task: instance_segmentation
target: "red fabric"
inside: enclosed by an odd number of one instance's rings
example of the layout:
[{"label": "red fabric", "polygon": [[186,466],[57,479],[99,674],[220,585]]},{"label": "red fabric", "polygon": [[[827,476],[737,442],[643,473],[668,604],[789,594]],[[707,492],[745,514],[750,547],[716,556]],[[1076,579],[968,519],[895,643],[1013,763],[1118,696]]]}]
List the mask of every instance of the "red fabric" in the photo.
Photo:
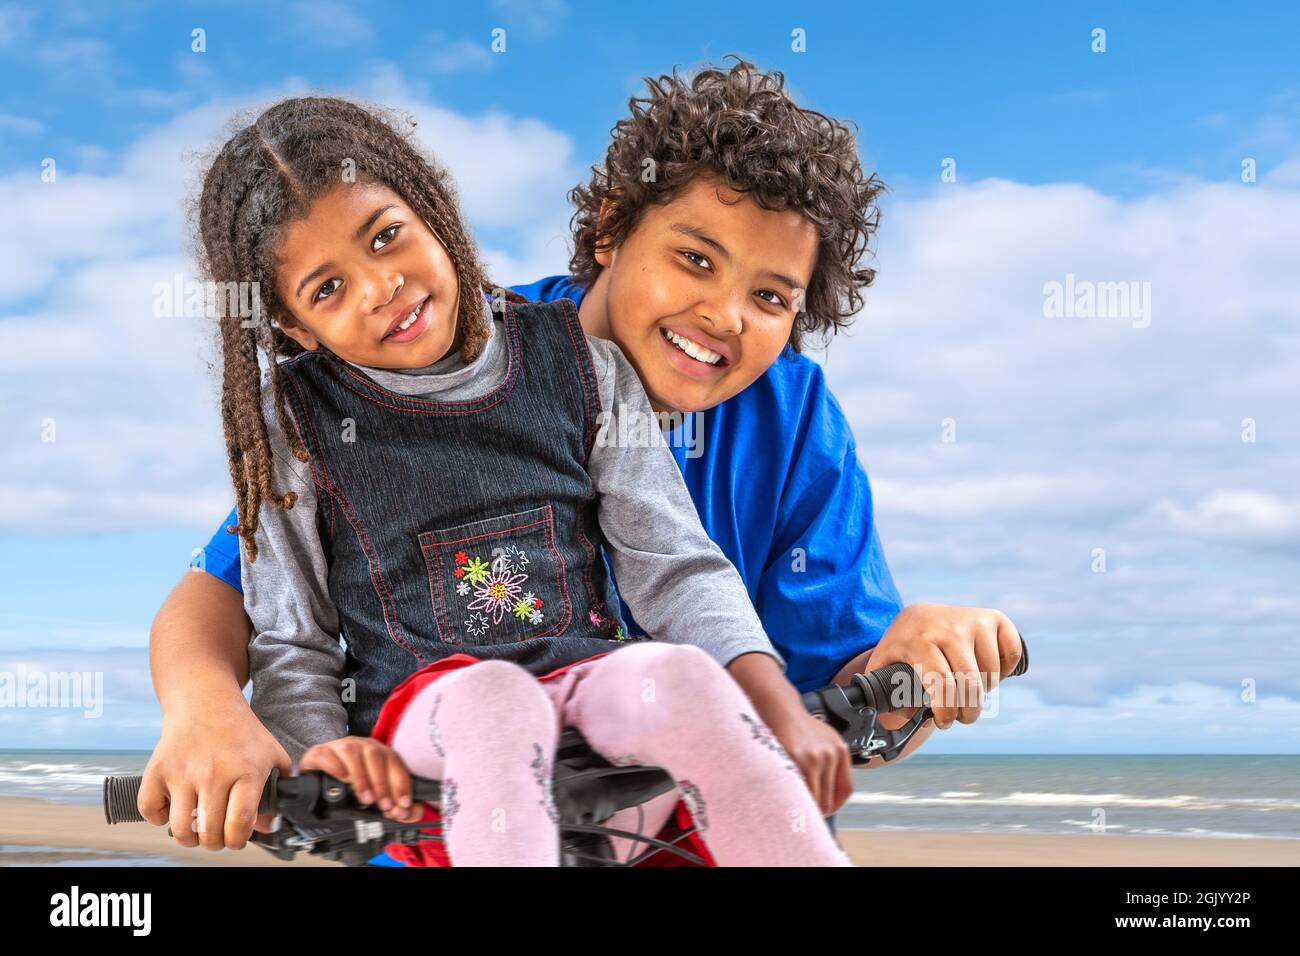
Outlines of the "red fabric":
[{"label": "red fabric", "polygon": [[[372,738],[388,744],[409,702],[430,683],[459,668],[478,663],[481,659],[462,653],[457,653],[430,664],[409,676],[393,690],[383,706],[372,731]],[[415,845],[387,844],[384,849],[388,855],[407,866],[420,867],[445,867],[452,866],[442,840],[424,840]],[[692,825],[692,818],[685,802],[679,800],[670,819],[656,837],[665,840]],[[691,867],[696,865],[670,852],[658,851],[637,865],[651,867]],[[691,833],[675,845],[700,856],[710,868],[716,864],[698,833]],[[422,832],[436,835],[441,833],[441,816],[434,807],[426,803],[420,822],[435,825],[421,828]],[[537,678],[542,681],[553,680],[578,664],[601,657],[610,652],[604,652],[561,667]]]}]

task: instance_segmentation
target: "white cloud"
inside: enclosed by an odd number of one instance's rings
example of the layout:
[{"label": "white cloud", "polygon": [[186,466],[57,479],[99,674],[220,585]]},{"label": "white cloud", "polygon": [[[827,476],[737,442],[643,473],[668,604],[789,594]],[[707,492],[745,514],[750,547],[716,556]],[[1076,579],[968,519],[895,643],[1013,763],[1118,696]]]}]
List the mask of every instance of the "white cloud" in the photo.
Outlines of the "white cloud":
[{"label": "white cloud", "polygon": [[19,40],[27,35],[29,25],[36,12],[22,3],[7,3],[0,6],[0,47],[7,47],[15,45]]},{"label": "white cloud", "polygon": [[1300,500],[1287,501],[1270,494],[1243,490],[1215,492],[1197,501],[1189,508],[1167,499],[1160,500],[1153,506],[1154,514],[1167,520],[1173,529],[1190,536],[1244,541],[1297,539],[1300,534]]},{"label": "white cloud", "polygon": [[33,136],[42,133],[45,128],[44,124],[37,120],[27,117],[11,114],[0,114],[0,130],[19,136]]},{"label": "white cloud", "polygon": [[480,42],[465,40],[453,40],[443,33],[436,32],[429,35],[419,48],[414,59],[417,64],[422,64],[440,73],[450,73],[471,70],[483,70],[492,68],[494,55],[489,48],[489,37]]},{"label": "white cloud", "polygon": [[290,4],[288,17],[283,21],[296,41],[324,47],[345,47],[368,43],[374,39],[374,28],[367,20],[347,5],[337,0],[312,0]]},{"label": "white cloud", "polygon": [[507,26],[519,22],[527,29],[540,35],[548,35],[554,33],[569,13],[568,7],[564,0],[492,0],[492,7],[494,12],[507,18]]}]

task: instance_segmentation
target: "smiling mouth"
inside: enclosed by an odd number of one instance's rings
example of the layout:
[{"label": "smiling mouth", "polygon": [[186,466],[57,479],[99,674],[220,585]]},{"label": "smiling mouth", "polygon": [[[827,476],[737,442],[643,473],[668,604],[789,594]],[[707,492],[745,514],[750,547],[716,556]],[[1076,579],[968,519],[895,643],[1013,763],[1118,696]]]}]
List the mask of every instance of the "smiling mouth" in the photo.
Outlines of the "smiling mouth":
[{"label": "smiling mouth", "polygon": [[407,330],[419,320],[421,313],[424,309],[429,301],[429,297],[426,297],[416,304],[403,320],[398,323],[387,333],[383,337],[382,341],[387,340],[394,336],[398,336]]},{"label": "smiling mouth", "polygon": [[701,364],[715,368],[725,368],[729,363],[725,357],[665,328],[660,330],[664,338],[681,352]]}]

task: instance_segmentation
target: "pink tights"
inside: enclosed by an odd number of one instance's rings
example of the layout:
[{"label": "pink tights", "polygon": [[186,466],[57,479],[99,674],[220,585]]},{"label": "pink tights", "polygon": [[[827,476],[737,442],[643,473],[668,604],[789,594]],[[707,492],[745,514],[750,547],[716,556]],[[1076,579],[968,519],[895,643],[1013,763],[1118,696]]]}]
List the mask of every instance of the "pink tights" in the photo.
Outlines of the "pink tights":
[{"label": "pink tights", "polygon": [[[555,749],[563,726],[577,726],[591,746],[611,763],[662,766],[678,783],[678,788],[643,805],[642,833],[655,836],[679,797],[684,798],[718,866],[852,866],[830,833],[800,771],[760,720],[739,686],[706,652],[694,646],[643,642],[575,666],[553,680],[542,682],[514,663],[489,659],[448,673],[421,690],[406,707],[392,736],[392,746],[413,774],[443,781],[442,821],[446,850],[455,866],[559,866],[560,851],[551,777]],[[607,820],[607,826],[637,831],[638,808],[629,808]],[[619,860],[646,845],[614,840]]]}]

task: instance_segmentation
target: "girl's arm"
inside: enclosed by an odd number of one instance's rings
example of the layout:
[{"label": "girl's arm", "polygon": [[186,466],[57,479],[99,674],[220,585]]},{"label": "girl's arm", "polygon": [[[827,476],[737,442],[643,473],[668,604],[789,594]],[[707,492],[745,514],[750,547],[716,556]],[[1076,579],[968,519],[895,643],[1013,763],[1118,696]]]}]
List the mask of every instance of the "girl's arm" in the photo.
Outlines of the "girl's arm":
[{"label": "girl's arm", "polygon": [[248,646],[252,709],[296,762],[310,746],[347,736],[348,718],[342,699],[342,681],[346,673],[346,658],[339,639],[339,616],[328,589],[328,564],[317,521],[317,497],[309,465],[294,458],[272,408],[270,390],[266,388],[265,415],[272,458],[272,483],[277,492],[297,494],[294,506],[286,511],[264,500],[256,537],[258,559],[249,563],[245,547],[240,548],[241,576],[244,592],[244,606],[252,625],[252,638]]}]

